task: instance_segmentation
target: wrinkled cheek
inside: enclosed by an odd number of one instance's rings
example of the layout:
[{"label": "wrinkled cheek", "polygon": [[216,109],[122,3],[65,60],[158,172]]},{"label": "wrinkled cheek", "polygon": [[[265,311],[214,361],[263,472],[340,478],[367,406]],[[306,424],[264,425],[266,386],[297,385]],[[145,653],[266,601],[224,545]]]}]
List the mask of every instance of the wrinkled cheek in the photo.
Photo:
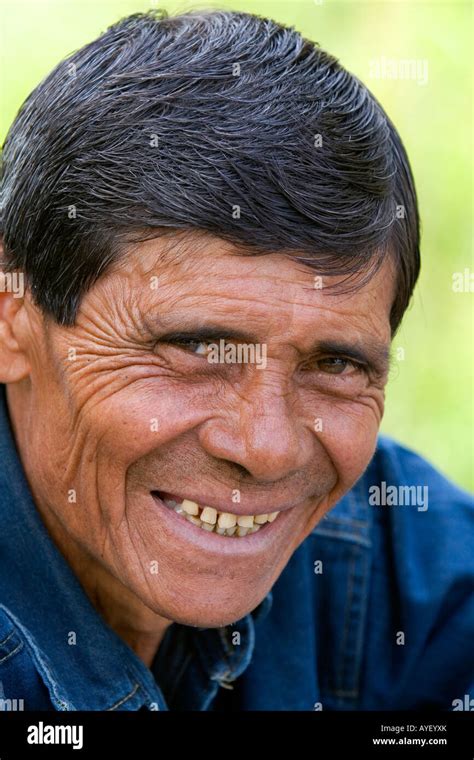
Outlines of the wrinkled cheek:
[{"label": "wrinkled cheek", "polygon": [[101,431],[99,448],[101,455],[111,459],[125,468],[169,442],[196,424],[199,419],[198,406],[193,402],[192,395],[184,391],[165,391],[157,380],[153,388],[148,385],[141,388],[134,388],[132,392],[125,390],[104,401],[97,410],[96,424]]},{"label": "wrinkled cheek", "polygon": [[338,474],[338,482],[336,487],[337,498],[352,487],[365,470],[375,450],[381,417],[380,413],[372,408],[356,406],[347,406],[327,415],[327,421],[322,431],[318,433],[320,442],[325,448]]},{"label": "wrinkled cheek", "polygon": [[[38,455],[47,448],[44,437],[36,442],[37,461],[46,463],[46,469],[40,476],[45,496],[51,503],[61,504],[60,517],[76,535],[88,536],[88,542],[105,527],[111,528],[121,524],[126,504],[125,484],[128,471],[141,459],[150,456],[192,423],[193,405],[181,394],[176,404],[176,395],[160,387],[160,379],[142,384],[138,382],[113,393],[91,394],[82,406],[77,398],[64,393],[57,402],[54,425],[49,425],[51,447],[57,451],[56,457],[45,457]],[[71,397],[71,405],[64,403]],[[54,470],[50,466],[54,461]]]}]

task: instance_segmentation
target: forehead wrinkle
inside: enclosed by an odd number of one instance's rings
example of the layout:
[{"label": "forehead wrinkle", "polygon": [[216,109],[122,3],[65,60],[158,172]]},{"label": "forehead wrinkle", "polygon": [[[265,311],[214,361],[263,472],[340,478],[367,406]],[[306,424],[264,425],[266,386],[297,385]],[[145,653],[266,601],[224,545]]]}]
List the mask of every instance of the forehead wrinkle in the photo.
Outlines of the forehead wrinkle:
[{"label": "forehead wrinkle", "polygon": [[[315,313],[325,318],[346,319],[359,323],[358,328],[367,331],[360,323],[360,319],[374,326],[378,335],[383,329],[383,324],[376,325],[374,311],[370,306],[377,298],[379,285],[377,275],[356,291],[341,293],[327,288],[319,289],[307,287],[308,278],[314,277],[314,273],[304,264],[281,256],[282,267],[273,261],[269,269],[268,260],[252,258],[251,265],[242,267],[237,264],[236,272],[229,271],[228,247],[219,238],[191,233],[170,236],[161,247],[158,255],[163,264],[165,282],[155,290],[147,288],[148,296],[145,305],[141,306],[144,288],[134,289],[141,314],[157,311],[152,320],[160,323],[160,311],[178,305],[184,309],[206,307],[213,313],[223,313],[228,319],[231,306],[239,303],[237,315],[245,315],[255,320],[264,320],[265,325],[285,307],[285,312],[278,317],[278,323],[287,322],[289,313],[290,322],[294,324],[295,308],[314,309]],[[138,256],[138,264],[128,275],[133,276],[136,272],[157,274],[155,240],[144,243],[149,249],[144,256]],[[208,316],[196,313],[193,317],[194,323],[204,325]],[[167,282],[166,272],[169,261],[177,277]],[[296,276],[304,278],[303,286],[292,278]],[[198,256],[198,248],[205,251],[203,258]],[[211,250],[218,245],[219,249],[214,257]],[[192,252],[183,262],[183,257],[192,248]],[[314,312],[308,319],[314,323]],[[243,296],[242,292],[248,282],[247,291]],[[253,282],[256,292],[251,296]],[[276,283],[281,283],[281,288],[275,288]],[[153,254],[154,264],[148,258]],[[262,282],[267,283],[269,287],[262,287]],[[235,253],[231,252],[232,258],[237,259]],[[287,274],[288,268],[292,277]]]},{"label": "forehead wrinkle", "polygon": [[186,271],[193,270],[199,271],[202,261],[193,254],[202,253],[209,245],[208,234],[197,230],[178,230],[159,229],[153,236],[149,235],[143,239],[135,239],[131,237],[123,241],[121,255],[113,270],[124,272],[130,267],[131,258],[136,256],[136,261],[130,273],[145,276],[156,274],[157,267],[175,269],[186,263]]},{"label": "forehead wrinkle", "polygon": [[[318,272],[295,256],[285,255],[281,252],[249,252],[230,242],[200,230],[187,230],[175,231],[164,230],[160,236],[137,243],[132,243],[128,252],[136,252],[138,255],[136,264],[130,273],[145,276],[167,274],[170,270],[177,275],[176,285],[180,280],[193,279],[194,285],[208,277],[210,281],[218,279],[222,282],[231,282],[251,279],[268,282],[270,288],[280,281],[286,292],[290,286],[300,288],[307,292],[315,291],[336,297],[349,297],[363,290],[370,292],[380,270],[376,270],[370,278],[357,285],[357,277],[365,278],[366,272],[351,275],[349,284],[345,275],[324,275],[325,287],[320,289],[309,286],[309,281],[313,281]],[[243,266],[238,266],[235,272],[229,270],[229,257],[241,260]],[[129,261],[129,257],[121,257],[122,272]],[[289,265],[293,277],[291,284],[285,270]],[[268,267],[268,256],[279,257],[279,262],[274,259]]]},{"label": "forehead wrinkle", "polygon": [[[183,294],[178,282],[174,288],[171,283],[164,286],[163,290],[150,291],[150,296],[162,295],[159,303],[147,300],[146,312],[156,311],[156,320],[159,320],[161,311],[173,305],[179,305],[183,310],[190,311],[195,309],[194,320],[207,319],[198,310],[206,305],[214,314],[221,313],[227,318],[232,307],[239,303],[239,310],[236,316],[249,316],[254,319],[261,318],[267,323],[281,311],[281,306],[287,306],[286,313],[281,314],[280,320],[288,320],[288,309],[293,322],[295,306],[303,309],[306,314],[311,309],[309,318],[313,322],[315,313],[323,318],[331,318],[338,322],[343,319],[360,322],[362,320],[376,326],[374,309],[368,308],[367,297],[372,301],[376,298],[376,294],[365,291],[358,294],[339,295],[322,293],[323,296],[331,296],[326,300],[321,298],[321,291],[317,291],[319,302],[305,300],[298,287],[290,295],[294,300],[288,298],[288,290],[293,290],[286,280],[287,289],[282,299],[280,292],[275,293],[274,289],[265,295],[258,292],[253,296],[242,294],[240,289],[230,292],[223,287],[221,278],[210,277],[207,281],[203,281],[202,287],[197,287],[191,292],[187,288]],[[385,323],[383,319],[377,334]],[[276,309],[268,311],[274,305]]]}]

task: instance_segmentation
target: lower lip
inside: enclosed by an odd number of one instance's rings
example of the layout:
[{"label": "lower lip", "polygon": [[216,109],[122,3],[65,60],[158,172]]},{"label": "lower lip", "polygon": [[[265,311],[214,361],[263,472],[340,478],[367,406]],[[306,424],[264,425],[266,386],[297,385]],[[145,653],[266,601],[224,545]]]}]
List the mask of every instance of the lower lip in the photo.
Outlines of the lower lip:
[{"label": "lower lip", "polygon": [[259,531],[239,537],[222,536],[216,533],[206,531],[192,523],[169,507],[157,496],[152,494],[153,501],[160,509],[166,529],[180,540],[192,543],[203,550],[226,555],[241,555],[264,551],[273,543],[278,540],[279,535],[285,531],[287,521],[294,509],[281,511],[273,522],[265,524]]}]

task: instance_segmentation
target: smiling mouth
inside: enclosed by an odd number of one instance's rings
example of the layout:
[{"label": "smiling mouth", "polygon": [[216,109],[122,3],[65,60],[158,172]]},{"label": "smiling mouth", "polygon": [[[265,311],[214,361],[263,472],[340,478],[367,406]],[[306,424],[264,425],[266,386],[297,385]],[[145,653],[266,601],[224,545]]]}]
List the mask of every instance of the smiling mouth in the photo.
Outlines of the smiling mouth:
[{"label": "smiling mouth", "polygon": [[196,502],[188,499],[179,500],[171,495],[167,495],[159,492],[151,492],[156,496],[170,509],[196,526],[208,532],[213,532],[223,536],[238,538],[257,532],[275,520],[280,513],[279,511],[255,515],[239,515],[228,512],[221,512],[210,506],[202,506]]}]

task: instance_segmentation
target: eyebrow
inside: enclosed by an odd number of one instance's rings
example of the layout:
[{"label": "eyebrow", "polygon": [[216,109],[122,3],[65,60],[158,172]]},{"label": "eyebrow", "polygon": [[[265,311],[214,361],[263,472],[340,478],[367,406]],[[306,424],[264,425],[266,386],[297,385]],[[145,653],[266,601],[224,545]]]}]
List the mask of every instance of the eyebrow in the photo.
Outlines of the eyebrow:
[{"label": "eyebrow", "polygon": [[[390,352],[390,347],[373,336],[369,337],[366,342],[357,342],[326,339],[316,340],[309,349],[309,354],[319,353],[339,357],[344,357],[366,366],[379,373],[387,372],[389,366]],[[261,343],[255,335],[246,331],[233,329],[218,324],[187,329],[167,331],[159,335],[159,340],[165,342],[193,341],[198,342],[217,342],[221,340],[241,342],[254,344]]]}]

